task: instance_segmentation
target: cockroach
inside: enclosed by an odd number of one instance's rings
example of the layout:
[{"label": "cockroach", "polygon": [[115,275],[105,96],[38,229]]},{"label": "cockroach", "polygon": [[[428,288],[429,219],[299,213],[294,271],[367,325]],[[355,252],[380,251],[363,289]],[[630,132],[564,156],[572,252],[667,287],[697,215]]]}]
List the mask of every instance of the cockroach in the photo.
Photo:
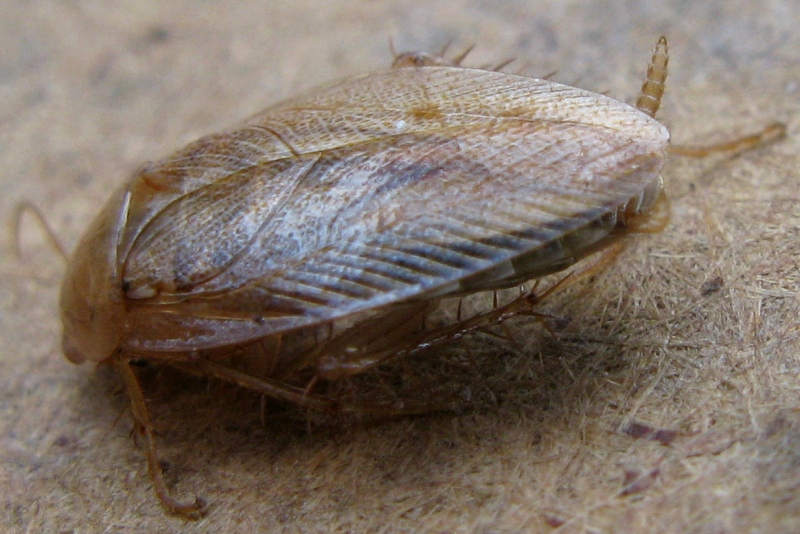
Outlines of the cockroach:
[{"label": "cockroach", "polygon": [[[412,352],[512,314],[537,300],[529,295],[480,315],[427,331],[418,321],[443,299],[516,286],[562,270],[663,218],[665,200],[660,173],[670,148],[668,130],[654,118],[662,98],[668,58],[666,38],[660,38],[635,107],[595,93],[546,80],[460,66],[459,62],[428,54],[398,54],[392,69],[345,80],[273,106],[227,132],[205,136],[159,162],[145,164],[114,194],[79,243],[68,266],[60,296],[64,354],[72,362],[111,362],[117,367],[129,395],[136,429],[144,436],[148,468],[158,498],[171,512],[193,518],[204,513],[204,501],[182,502],[171,496],[162,479],[151,420],[132,363],[141,360],[166,364],[226,381],[268,396],[322,411],[336,410],[337,401],[313,391],[313,383],[356,375],[395,356]],[[784,134],[777,123],[754,137],[688,153],[694,155],[752,147]]]}]

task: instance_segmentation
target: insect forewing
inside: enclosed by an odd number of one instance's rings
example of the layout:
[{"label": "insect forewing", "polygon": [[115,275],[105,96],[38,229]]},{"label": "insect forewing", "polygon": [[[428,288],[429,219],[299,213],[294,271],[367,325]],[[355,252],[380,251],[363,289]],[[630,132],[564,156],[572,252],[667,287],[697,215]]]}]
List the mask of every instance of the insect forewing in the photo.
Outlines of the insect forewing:
[{"label": "insect forewing", "polygon": [[474,69],[425,67],[397,69],[353,79],[270,108],[218,143],[218,137],[198,141],[172,157],[144,168],[134,183],[128,224],[120,249],[122,283],[130,302],[130,348],[152,350],[193,350],[236,343],[409,300],[433,298],[504,286],[565,267],[581,255],[579,250],[564,250],[565,237],[581,229],[579,248],[596,238],[585,229],[657,183],[669,137],[665,127],[632,107],[603,96],[548,81]]}]

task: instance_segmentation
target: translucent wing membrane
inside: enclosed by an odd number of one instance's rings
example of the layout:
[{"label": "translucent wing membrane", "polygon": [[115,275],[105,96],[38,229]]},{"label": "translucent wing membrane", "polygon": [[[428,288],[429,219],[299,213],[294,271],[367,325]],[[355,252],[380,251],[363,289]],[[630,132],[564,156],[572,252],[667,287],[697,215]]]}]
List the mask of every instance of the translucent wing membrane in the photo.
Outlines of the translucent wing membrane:
[{"label": "translucent wing membrane", "polygon": [[[192,176],[177,180],[158,209],[132,216],[139,228],[126,234],[123,277],[131,303],[131,347],[155,350],[206,348],[250,339],[417,298],[426,299],[506,286],[565,267],[583,255],[580,251],[609,233],[615,210],[656,183],[669,136],[659,123],[616,101],[550,82],[478,70],[465,79],[462,69],[432,68],[400,69],[347,82],[266,111],[221,146],[200,141],[173,157],[146,169],[149,176],[186,172]],[[143,177],[136,194],[151,194],[153,178]],[[176,325],[186,322],[192,325],[176,338]],[[222,161],[235,170],[224,174]]]}]

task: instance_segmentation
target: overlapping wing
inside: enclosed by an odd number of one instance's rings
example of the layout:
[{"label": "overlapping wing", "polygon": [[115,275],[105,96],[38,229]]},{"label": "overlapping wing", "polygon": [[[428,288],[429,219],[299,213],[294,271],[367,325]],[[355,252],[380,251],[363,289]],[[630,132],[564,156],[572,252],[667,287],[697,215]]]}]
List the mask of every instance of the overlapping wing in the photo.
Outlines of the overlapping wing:
[{"label": "overlapping wing", "polygon": [[[135,216],[125,244],[123,277],[130,301],[133,336],[130,343],[141,349],[204,348],[239,342],[409,300],[457,294],[465,288],[484,289],[514,277],[517,257],[551,253],[548,246],[640,194],[659,174],[669,137],[661,125],[630,107],[607,98],[550,82],[484,71],[438,67],[394,70],[347,82],[267,110],[220,144],[199,142],[194,148],[147,169],[156,187],[163,182],[166,196]],[[176,159],[191,176],[177,178]],[[479,288],[466,282],[482,272]],[[228,159],[229,166],[207,164]]]}]

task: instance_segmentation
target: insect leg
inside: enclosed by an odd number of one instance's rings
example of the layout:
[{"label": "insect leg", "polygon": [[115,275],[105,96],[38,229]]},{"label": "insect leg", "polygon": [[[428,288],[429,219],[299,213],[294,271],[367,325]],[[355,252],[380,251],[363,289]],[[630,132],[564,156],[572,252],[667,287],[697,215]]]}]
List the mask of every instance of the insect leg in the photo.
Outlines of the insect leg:
[{"label": "insect leg", "polygon": [[717,154],[729,154],[733,156],[739,154],[748,150],[760,147],[785,137],[786,133],[786,125],[778,121],[767,126],[757,133],[741,137],[730,141],[705,146],[672,145],[668,148],[670,153],[680,156],[698,158],[702,158]]},{"label": "insect leg", "polygon": [[303,407],[313,409],[325,413],[329,413],[337,411],[339,404],[326,397],[307,392],[305,389],[290,385],[280,381],[263,377],[257,377],[216,362],[206,359],[200,358],[189,364],[174,364],[172,366],[195,373],[199,372],[204,375],[213,377],[270,397],[286,401]]},{"label": "insect leg", "polygon": [[194,372],[201,371],[204,375],[213,377],[236,385],[260,394],[265,397],[275,398],[322,413],[331,414],[344,414],[385,418],[407,416],[439,410],[453,408],[452,403],[433,407],[429,405],[420,406],[398,405],[394,403],[380,404],[361,404],[339,401],[320,395],[311,392],[317,380],[316,376],[304,389],[271,379],[255,377],[232,368],[209,360],[199,360],[190,364],[183,365],[179,364],[173,366]]},{"label": "insect leg", "polygon": [[145,436],[146,444],[145,452],[149,473],[156,493],[159,499],[170,512],[191,519],[198,519],[205,514],[206,502],[202,499],[196,496],[194,502],[183,502],[176,499],[171,495],[165,484],[159,460],[153,428],[138,379],[131,367],[130,362],[119,353],[112,357],[119,374],[122,378],[129,396],[134,421],[138,431]]},{"label": "insect leg", "polygon": [[544,295],[537,295],[535,286],[531,291],[527,291],[505,305],[494,307],[490,310],[427,331],[421,328],[413,329],[414,324],[427,310],[427,306],[408,310],[405,318],[391,315],[384,315],[362,324],[332,340],[331,344],[323,348],[323,354],[316,366],[318,376],[327,380],[336,380],[359,374],[391,358],[412,355],[453,340],[485,327],[499,324],[513,316],[525,314],[556,287],[550,288]]}]

